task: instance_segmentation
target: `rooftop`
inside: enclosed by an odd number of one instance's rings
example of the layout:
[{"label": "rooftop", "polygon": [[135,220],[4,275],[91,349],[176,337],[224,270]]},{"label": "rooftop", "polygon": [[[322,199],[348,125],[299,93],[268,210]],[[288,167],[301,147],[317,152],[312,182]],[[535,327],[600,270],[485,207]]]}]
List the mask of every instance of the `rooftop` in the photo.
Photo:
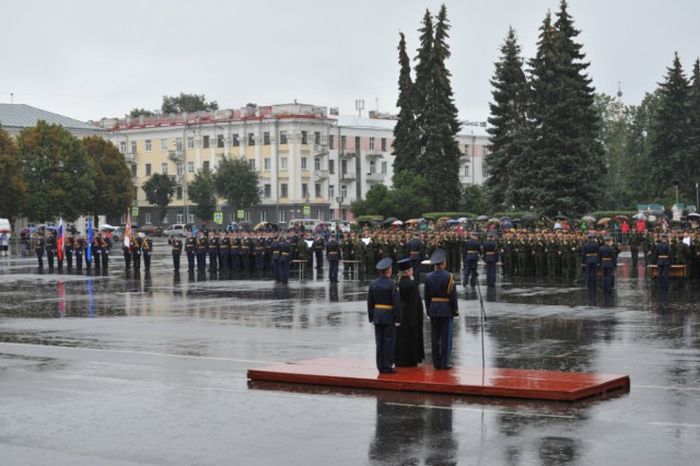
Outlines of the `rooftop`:
[{"label": "rooftop", "polygon": [[80,130],[89,130],[94,131],[98,129],[85,122],[24,104],[0,103],[0,125],[4,127],[23,128],[36,126],[38,121],[43,120],[50,124],[55,124],[60,125],[67,129]]}]

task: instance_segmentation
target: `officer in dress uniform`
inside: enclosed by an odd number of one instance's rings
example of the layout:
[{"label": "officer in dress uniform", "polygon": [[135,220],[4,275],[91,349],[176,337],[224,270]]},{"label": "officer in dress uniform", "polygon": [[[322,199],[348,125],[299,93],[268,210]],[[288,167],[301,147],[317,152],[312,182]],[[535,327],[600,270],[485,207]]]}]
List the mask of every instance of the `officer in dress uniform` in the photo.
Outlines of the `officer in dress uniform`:
[{"label": "officer in dress uniform", "polygon": [[219,240],[216,236],[214,232],[209,232],[208,244],[209,266],[209,272],[216,272],[217,268],[219,249]]},{"label": "officer in dress uniform", "polygon": [[470,233],[470,239],[465,244],[463,254],[464,266],[463,279],[462,284],[466,287],[468,281],[472,287],[476,286],[478,261],[481,248],[481,245],[475,232]]},{"label": "officer in dress uniform", "polygon": [[433,362],[435,369],[451,369],[452,330],[454,316],[459,316],[454,277],[451,273],[446,272],[446,251],[437,248],[430,257],[430,264],[435,266],[435,270],[426,276],[424,289],[426,309],[431,321],[431,338]]},{"label": "officer in dress uniform", "polygon": [[669,272],[671,264],[672,264],[670,247],[668,243],[668,235],[664,233],[660,235],[660,240],[656,245],[656,254],[657,276],[659,286],[666,288],[669,284]]},{"label": "officer in dress uniform", "polygon": [[125,267],[127,271],[130,269],[131,265],[131,242],[130,240],[128,245],[122,240],[122,251],[124,259]]},{"label": "officer in dress uniform", "polygon": [[487,233],[487,239],[483,244],[483,253],[486,269],[486,282],[488,287],[494,286],[496,282],[496,267],[498,260],[498,247],[494,238],[495,234],[492,232]]},{"label": "officer in dress uniform", "polygon": [[171,247],[171,252],[173,261],[174,271],[175,273],[179,273],[180,263],[180,259],[183,247],[183,244],[181,238],[177,236],[172,236],[168,239],[168,243]]},{"label": "officer in dress uniform", "polygon": [[375,265],[381,275],[370,283],[367,300],[368,318],[370,323],[374,324],[376,348],[376,365],[380,374],[395,373],[394,365],[395,353],[396,329],[401,323],[400,297],[395,283],[391,280],[392,262],[391,258],[384,258]]},{"label": "officer in dress uniform", "polygon": [[78,234],[74,241],[74,248],[76,267],[77,270],[81,270],[82,268],[83,250],[84,252],[85,242],[82,235]]},{"label": "officer in dress uniform", "polygon": [[38,262],[38,266],[41,271],[43,268],[43,259],[45,248],[45,240],[41,237],[39,233],[36,233],[34,238],[33,245]]},{"label": "officer in dress uniform", "polygon": [[195,256],[196,242],[191,232],[189,232],[187,238],[185,242],[185,251],[187,256],[188,264],[188,272],[193,272],[195,267]]},{"label": "officer in dress uniform", "polygon": [[272,262],[272,271],[275,282],[280,282],[280,243],[276,237],[272,238],[271,246],[272,254],[271,258]]},{"label": "officer in dress uniform", "polygon": [[612,236],[605,236],[604,241],[606,243],[599,248],[599,262],[604,274],[603,283],[605,292],[611,292],[614,284],[614,277],[617,259],[615,250],[612,245]]},{"label": "officer in dress uniform", "polygon": [[583,264],[585,264],[587,273],[587,288],[595,288],[597,280],[597,272],[599,257],[599,247],[598,243],[595,239],[595,235],[592,233],[588,233],[588,241],[582,246],[582,256]]},{"label": "officer in dress uniform", "polygon": [[109,263],[109,253],[112,246],[111,239],[104,234],[100,239],[100,248],[101,252],[102,266],[103,270],[108,269]]},{"label": "officer in dress uniform", "polygon": [[323,256],[325,249],[326,251],[325,242],[323,236],[318,235],[314,241],[312,247],[314,251],[316,263],[316,268],[319,273],[322,272],[323,266]]},{"label": "officer in dress uniform", "polygon": [[101,269],[101,252],[102,254],[101,245],[101,233],[98,232],[93,239],[92,246],[92,252],[95,269]]},{"label": "officer in dress uniform", "polygon": [[279,271],[280,279],[281,283],[286,284],[288,283],[289,271],[289,262],[291,259],[291,246],[284,236],[280,240],[279,248],[280,254],[279,266],[280,270]]},{"label": "officer in dress uniform", "polygon": [[339,263],[342,258],[340,246],[335,238],[331,238],[326,245],[326,250],[327,258],[329,265],[329,279],[331,283],[338,283],[338,275]]},{"label": "officer in dress uniform", "polygon": [[142,238],[142,251],[145,273],[150,271],[151,258],[153,251],[153,244],[152,239],[144,234]]},{"label": "officer in dress uniform", "polygon": [[136,237],[132,238],[130,248],[132,255],[132,260],[133,268],[135,272],[140,272],[140,260],[142,252],[142,247],[143,233],[139,232]]},{"label": "officer in dress uniform", "polygon": [[73,259],[73,246],[74,240],[71,233],[69,231],[65,237],[64,244],[67,269],[70,270],[72,269]]},{"label": "officer in dress uniform", "polygon": [[196,249],[197,267],[198,271],[204,271],[206,266],[206,258],[208,247],[208,241],[204,236],[203,232],[199,231],[196,242]]},{"label": "officer in dress uniform", "polygon": [[230,239],[228,235],[222,232],[219,239],[219,271],[226,272],[230,270],[229,266],[230,250]]},{"label": "officer in dress uniform", "polygon": [[48,265],[49,272],[54,272],[54,258],[56,254],[57,247],[56,240],[52,233],[49,231],[46,238],[46,253]]}]

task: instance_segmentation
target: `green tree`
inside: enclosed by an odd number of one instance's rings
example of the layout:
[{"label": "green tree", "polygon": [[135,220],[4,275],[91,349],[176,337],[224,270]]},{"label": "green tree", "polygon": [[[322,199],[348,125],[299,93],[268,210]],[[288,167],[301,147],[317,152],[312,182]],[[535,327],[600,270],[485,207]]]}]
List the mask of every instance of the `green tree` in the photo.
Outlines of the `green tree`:
[{"label": "green tree", "polygon": [[656,119],[655,115],[658,108],[659,94],[658,90],[652,93],[647,93],[639,105],[630,107],[630,116],[628,138],[626,146],[629,173],[630,175],[629,183],[631,195],[635,203],[644,203],[657,202],[653,195],[653,184],[652,163],[650,155],[650,137],[652,122]]},{"label": "green tree", "polygon": [[439,180],[439,183],[433,183],[429,196],[431,208],[435,210],[452,210],[457,208],[461,197],[461,185],[459,179],[459,160],[461,155],[456,138],[460,125],[450,82],[450,73],[445,63],[450,56],[450,51],[447,42],[450,27],[447,17],[446,8],[443,3],[437,17],[433,35],[431,34],[432,22],[427,11],[421,33],[421,44],[418,57],[419,62],[416,67],[416,80],[417,96],[416,119],[421,137],[421,153],[419,161],[419,171],[424,178],[430,181]]},{"label": "green tree", "polygon": [[429,195],[431,191],[431,184],[426,181],[424,177],[409,171],[405,171],[394,175],[394,187],[389,193],[388,200],[385,212],[381,214],[386,217],[393,216],[404,220],[421,217],[422,213],[430,210],[430,202]]},{"label": "green tree", "polygon": [[207,102],[206,97],[203,95],[180,93],[180,96],[163,96],[163,100],[161,108],[161,113],[168,114],[186,112],[209,111],[218,110],[218,103],[214,101]]},{"label": "green tree", "polygon": [[523,61],[521,57],[521,50],[514,30],[510,27],[501,51],[501,56],[495,67],[495,73],[491,80],[493,101],[490,105],[490,112],[488,132],[490,137],[490,151],[486,158],[489,175],[485,183],[488,188],[490,197],[494,205],[507,208],[516,202],[509,196],[511,172],[514,168],[514,162],[523,152],[522,142],[525,137],[526,121],[526,108],[528,100],[528,84],[523,68]]},{"label": "green tree", "polygon": [[170,203],[174,194],[176,184],[175,180],[168,175],[155,173],[142,186],[142,188],[146,195],[146,198],[149,203],[158,207],[159,223],[161,223],[167,212],[167,207]]},{"label": "green tree", "polygon": [[[659,85],[659,99],[658,106],[652,125],[650,145],[650,155],[653,162],[652,166],[654,193],[659,195],[671,189],[677,180],[681,192],[687,196],[690,192],[690,185],[694,180],[690,180],[689,166],[691,162],[690,143],[689,135],[691,134],[690,88],[677,53],[675,53],[672,65],[667,70],[666,80]],[[694,198],[694,182],[691,196]]]},{"label": "green tree", "polygon": [[98,136],[90,136],[83,139],[82,143],[95,168],[94,182],[96,187],[93,198],[90,203],[90,211],[96,216],[102,214],[112,217],[117,217],[122,214],[128,209],[135,197],[135,189],[131,179],[131,172],[125,161],[124,157],[112,143]]},{"label": "green tree", "polygon": [[[389,200],[390,192],[389,188],[382,184],[374,184],[368,191],[363,200],[358,200],[352,203],[351,208],[352,211],[355,216],[368,215],[381,215],[386,217],[386,212],[391,210],[392,206],[392,202]],[[390,217],[393,213],[389,215]]]},{"label": "green tree", "polygon": [[689,101],[691,125],[689,146],[690,158],[691,163],[689,169],[689,176],[692,190],[693,181],[695,183],[700,182],[700,59],[696,59],[694,64],[691,82],[690,97]]},{"label": "green tree", "polygon": [[197,171],[192,181],[188,183],[188,198],[197,205],[191,207],[192,211],[200,220],[207,221],[212,220],[216,207],[216,201],[214,179],[214,175],[207,166]]},{"label": "green tree", "polygon": [[214,177],[214,184],[217,194],[226,200],[229,206],[235,209],[244,209],[257,204],[260,202],[261,191],[258,172],[251,168],[246,160],[238,158],[226,158],[221,161]]},{"label": "green tree", "polygon": [[18,137],[19,150],[22,163],[23,174],[29,193],[24,211],[25,215],[34,220],[45,221],[61,217],[71,221],[91,210],[90,202],[94,199],[95,185],[95,172],[93,163],[81,142],[61,126],[39,121],[35,127],[25,128]]},{"label": "green tree", "polygon": [[476,185],[466,185],[463,189],[460,206],[460,210],[464,212],[469,212],[477,214],[488,214],[493,211],[492,204],[489,200],[489,192],[488,187]]},{"label": "green tree", "polygon": [[137,118],[141,116],[150,117],[154,116],[156,114],[155,113],[149,110],[147,110],[143,108],[132,108],[129,114],[130,119],[131,118]]},{"label": "green tree", "polygon": [[7,132],[0,127],[0,217],[8,218],[12,222],[20,215],[27,196],[27,187],[23,177],[22,168],[18,154],[17,146]]},{"label": "green tree", "polygon": [[395,176],[404,171],[410,171],[416,174],[419,154],[420,138],[417,130],[414,112],[414,104],[412,91],[413,85],[411,77],[410,60],[406,52],[406,46],[404,34],[400,32],[400,41],[398,46],[400,71],[398,84],[399,94],[396,105],[399,109],[398,120],[394,128],[393,154],[395,158],[393,165]]}]

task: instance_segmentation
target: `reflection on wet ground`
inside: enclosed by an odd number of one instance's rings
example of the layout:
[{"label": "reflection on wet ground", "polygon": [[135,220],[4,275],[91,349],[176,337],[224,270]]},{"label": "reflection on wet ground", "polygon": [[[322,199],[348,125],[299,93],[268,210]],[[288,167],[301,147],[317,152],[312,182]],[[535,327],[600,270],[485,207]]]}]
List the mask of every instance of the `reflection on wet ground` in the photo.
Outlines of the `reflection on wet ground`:
[{"label": "reflection on wet ground", "polygon": [[[588,292],[577,279],[563,280],[503,278],[494,290],[481,285],[486,311],[485,341],[487,366],[630,374],[631,392],[572,404],[359,391],[246,383],[245,372],[250,367],[322,356],[373,358],[373,341],[365,310],[366,283],[347,281],[330,285],[322,276],[299,282],[294,275],[287,287],[257,276],[233,280],[210,273],[173,275],[162,243],[149,274],[124,271],[117,257],[108,273],[38,274],[32,259],[15,258],[0,263],[0,448],[5,464],[91,464],[315,464],[319,463],[362,464],[693,464],[700,453],[700,341],[698,335],[699,282],[674,283],[669,290],[658,290],[644,276],[643,268],[633,272],[623,263],[614,293]],[[461,316],[455,326],[454,365],[466,366],[481,364],[478,290],[459,287]],[[429,343],[429,325],[426,321],[425,338]]]}]

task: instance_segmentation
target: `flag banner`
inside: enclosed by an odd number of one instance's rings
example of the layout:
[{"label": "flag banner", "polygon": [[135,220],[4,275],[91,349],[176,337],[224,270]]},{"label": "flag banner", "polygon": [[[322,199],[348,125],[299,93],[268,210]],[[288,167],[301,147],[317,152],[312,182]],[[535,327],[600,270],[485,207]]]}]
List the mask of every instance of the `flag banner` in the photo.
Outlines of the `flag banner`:
[{"label": "flag banner", "polygon": [[130,246],[131,238],[131,216],[129,211],[127,211],[126,221],[126,225],[124,230],[123,243],[124,247],[128,248]]},{"label": "flag banner", "polygon": [[57,256],[59,261],[62,261],[64,257],[64,227],[62,218],[60,218],[57,233]]},{"label": "flag banner", "polygon": [[86,260],[88,263],[92,263],[92,250],[93,234],[92,219],[87,219],[87,241]]}]

